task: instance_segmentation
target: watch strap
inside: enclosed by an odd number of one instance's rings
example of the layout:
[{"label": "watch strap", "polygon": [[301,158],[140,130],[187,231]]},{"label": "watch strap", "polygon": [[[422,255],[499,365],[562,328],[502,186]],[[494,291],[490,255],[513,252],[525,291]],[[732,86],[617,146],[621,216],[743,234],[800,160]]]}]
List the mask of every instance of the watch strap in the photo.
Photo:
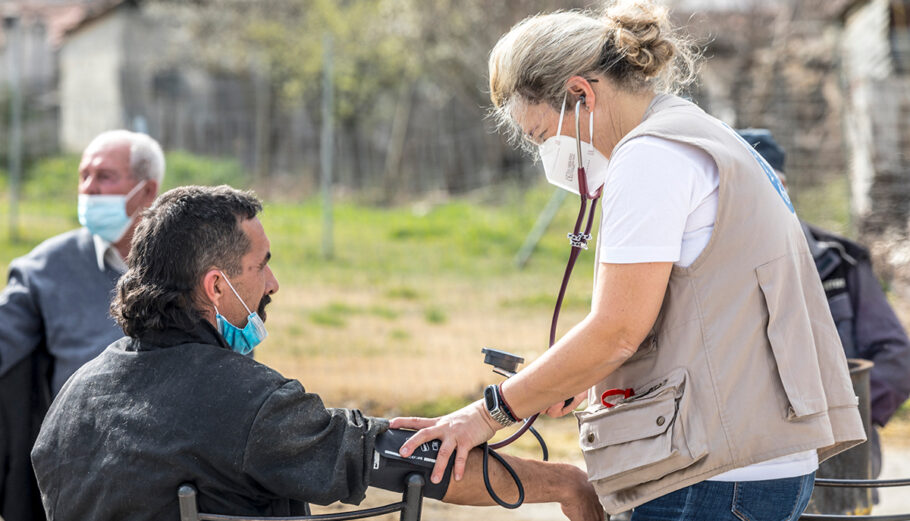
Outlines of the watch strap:
[{"label": "watch strap", "polygon": [[507,427],[515,423],[506,410],[501,398],[498,386],[496,385],[491,385],[487,387],[485,392],[490,392],[494,398],[494,403],[492,409],[485,401],[485,407],[492,418],[498,423],[504,427]]},{"label": "watch strap", "polygon": [[505,411],[513,422],[521,421],[514,412],[511,407],[506,400],[504,396],[501,382],[497,387],[498,398],[503,407]]}]

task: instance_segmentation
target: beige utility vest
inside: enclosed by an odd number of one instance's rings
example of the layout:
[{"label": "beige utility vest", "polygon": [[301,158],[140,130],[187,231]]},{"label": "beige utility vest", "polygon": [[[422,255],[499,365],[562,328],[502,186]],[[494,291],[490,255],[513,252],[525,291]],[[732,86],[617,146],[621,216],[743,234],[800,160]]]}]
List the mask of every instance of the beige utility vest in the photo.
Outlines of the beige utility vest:
[{"label": "beige utility vest", "polygon": [[[607,513],[617,513],[732,469],[815,448],[820,461],[863,441],[865,437],[845,358],[817,271],[797,218],[770,167],[734,131],[693,104],[674,96],[660,95],[655,98],[643,121],[617,144],[614,153],[634,137],[650,135],[695,146],[712,156],[719,170],[719,202],[714,230],[706,248],[688,268],[673,266],[664,300],[651,334],[628,361],[589,392],[589,408],[577,414],[588,474]],[[611,399],[630,388],[634,394],[609,409],[600,403],[603,392],[615,390]]]}]

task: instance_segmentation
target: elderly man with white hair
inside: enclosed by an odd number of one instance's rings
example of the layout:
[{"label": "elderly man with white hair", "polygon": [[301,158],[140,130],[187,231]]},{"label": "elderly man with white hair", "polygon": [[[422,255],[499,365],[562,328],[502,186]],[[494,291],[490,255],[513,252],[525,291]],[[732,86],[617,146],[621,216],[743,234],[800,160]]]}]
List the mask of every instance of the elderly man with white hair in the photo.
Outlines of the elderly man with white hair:
[{"label": "elderly man with white hair", "polygon": [[44,514],[34,507],[31,484],[34,480],[29,461],[31,445],[49,402],[77,369],[100,353],[102,348],[123,335],[110,315],[109,307],[115,285],[126,268],[125,260],[130,250],[132,236],[141,211],[151,205],[157,195],[164,175],[165,161],[160,145],[149,136],[124,130],[112,130],[98,135],[85,149],[79,166],[78,197],[78,215],[82,228],[50,238],[10,264],[8,282],[0,294],[0,470],[0,516],[10,521],[37,518]]}]

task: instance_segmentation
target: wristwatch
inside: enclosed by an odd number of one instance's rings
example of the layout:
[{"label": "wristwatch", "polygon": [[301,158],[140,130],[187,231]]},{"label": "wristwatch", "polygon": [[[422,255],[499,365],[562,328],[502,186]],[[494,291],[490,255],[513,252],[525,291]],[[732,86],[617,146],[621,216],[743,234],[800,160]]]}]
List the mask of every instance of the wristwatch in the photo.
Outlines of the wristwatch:
[{"label": "wristwatch", "polygon": [[495,385],[488,385],[484,391],[484,404],[488,412],[495,421],[504,427],[507,427],[517,422],[509,413],[500,394],[499,386]]}]

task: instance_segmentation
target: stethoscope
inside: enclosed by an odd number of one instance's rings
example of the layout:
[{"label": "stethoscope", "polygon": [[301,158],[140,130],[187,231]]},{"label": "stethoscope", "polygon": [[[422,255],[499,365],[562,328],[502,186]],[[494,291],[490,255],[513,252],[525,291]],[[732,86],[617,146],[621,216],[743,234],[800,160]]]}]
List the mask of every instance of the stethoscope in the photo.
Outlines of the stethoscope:
[{"label": "stethoscope", "polygon": [[[602,194],[602,185],[591,195],[588,190],[586,173],[582,161],[582,155],[580,135],[580,111],[586,95],[582,94],[575,105],[575,122],[577,154],[577,179],[580,197],[580,207],[573,231],[567,234],[571,247],[570,252],[553,313],[550,327],[548,349],[555,343],[559,315],[570,278],[578,257],[582,250],[587,250],[599,198]],[[537,439],[542,449],[544,462],[548,460],[548,449],[542,437],[533,426],[540,413],[536,413],[524,420],[524,424],[514,433],[504,440],[491,444],[484,444],[483,475],[486,488],[492,499],[505,508],[514,509],[520,506],[524,499],[524,490],[519,478],[512,468],[496,453],[490,450],[504,448],[513,443],[529,430]],[[519,499],[514,503],[506,503],[493,490],[488,477],[488,459],[491,455],[504,466],[516,484],[519,492]],[[564,403],[564,407],[568,407],[575,398],[567,398]],[[515,374],[496,371],[509,377]],[[593,146],[593,136],[589,136]],[[585,231],[580,233],[583,225]],[[590,199],[590,208],[587,207]]]}]

